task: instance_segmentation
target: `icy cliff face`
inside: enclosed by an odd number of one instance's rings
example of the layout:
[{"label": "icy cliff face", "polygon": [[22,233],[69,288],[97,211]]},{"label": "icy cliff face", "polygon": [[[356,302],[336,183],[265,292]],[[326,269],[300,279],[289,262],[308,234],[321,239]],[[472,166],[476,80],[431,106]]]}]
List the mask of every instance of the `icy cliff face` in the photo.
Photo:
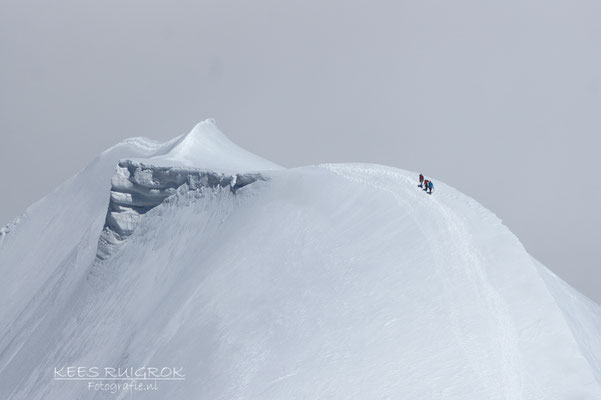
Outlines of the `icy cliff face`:
[{"label": "icy cliff face", "polygon": [[[473,200],[439,181],[432,197],[416,187],[416,173],[376,165],[346,164],[284,169],[232,145],[209,120],[197,125],[191,132],[163,144],[140,138],[127,140],[104,152],[83,171],[27,210],[21,221],[2,235],[0,254],[0,399],[104,399],[108,393],[89,390],[87,382],[53,380],[53,370],[64,366],[133,367],[184,367],[185,381],[159,382],[159,390],[133,394],[140,399],[197,398],[201,399],[380,398],[427,399],[601,399],[601,309],[535,261],[496,216]],[[114,398],[130,398],[129,392],[119,392]]]},{"label": "icy cliff face", "polygon": [[98,258],[105,259],[114,251],[115,246],[132,234],[141,217],[149,211],[162,203],[165,199],[178,193],[183,194],[189,191],[197,191],[208,188],[228,188],[234,194],[239,189],[258,180],[266,180],[260,173],[252,173],[228,175],[210,170],[196,170],[192,168],[174,167],[158,167],[128,160],[121,160],[111,180],[110,199],[105,223],[98,247]]}]

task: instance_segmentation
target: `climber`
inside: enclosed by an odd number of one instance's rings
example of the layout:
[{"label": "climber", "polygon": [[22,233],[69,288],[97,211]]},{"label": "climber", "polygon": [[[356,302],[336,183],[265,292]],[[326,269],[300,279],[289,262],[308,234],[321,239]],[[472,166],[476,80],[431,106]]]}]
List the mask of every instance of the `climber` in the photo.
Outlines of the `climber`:
[{"label": "climber", "polygon": [[420,174],[419,177],[419,185],[417,186],[422,187],[424,179],[424,178],[423,174]]},{"label": "climber", "polygon": [[429,194],[432,194],[433,186],[434,186],[432,182],[433,181],[428,181],[428,184]]},{"label": "climber", "polygon": [[424,185],[423,190],[426,191],[428,190],[428,186],[429,180],[425,179],[427,180],[424,180]]}]

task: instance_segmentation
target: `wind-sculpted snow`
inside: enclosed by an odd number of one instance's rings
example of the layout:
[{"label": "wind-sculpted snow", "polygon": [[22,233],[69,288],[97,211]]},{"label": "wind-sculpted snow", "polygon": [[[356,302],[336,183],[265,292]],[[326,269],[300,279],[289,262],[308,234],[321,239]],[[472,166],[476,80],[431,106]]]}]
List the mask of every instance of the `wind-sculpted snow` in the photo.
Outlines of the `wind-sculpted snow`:
[{"label": "wind-sculpted snow", "polygon": [[202,188],[228,188],[233,194],[242,187],[259,180],[266,180],[263,176],[257,173],[252,173],[228,175],[208,170],[196,170],[191,168],[173,167],[161,167],[135,162],[128,160],[122,160],[119,164],[111,181],[110,199],[103,232],[99,240],[98,251],[98,258],[105,259],[114,251],[115,247],[127,237],[132,234],[141,217],[169,197],[179,192],[198,191]]},{"label": "wind-sculpted snow", "polygon": [[[515,236],[493,214],[473,200],[437,180],[433,196],[419,190],[414,173],[376,165],[352,164],[282,169],[245,154],[241,163],[229,163],[226,141],[216,133],[210,120],[188,134],[163,144],[142,139],[129,140],[105,152],[92,165],[32,208],[0,244],[0,399],[129,399],[130,392],[107,393],[88,389],[88,382],[53,380],[54,368],[65,366],[130,368],[144,366],[183,367],[185,380],[160,383],[157,391],[133,393],[139,399],[439,399],[601,399],[601,310],[531,258]],[[121,244],[96,255],[106,231],[112,232]],[[207,154],[205,165],[198,154]]]}]

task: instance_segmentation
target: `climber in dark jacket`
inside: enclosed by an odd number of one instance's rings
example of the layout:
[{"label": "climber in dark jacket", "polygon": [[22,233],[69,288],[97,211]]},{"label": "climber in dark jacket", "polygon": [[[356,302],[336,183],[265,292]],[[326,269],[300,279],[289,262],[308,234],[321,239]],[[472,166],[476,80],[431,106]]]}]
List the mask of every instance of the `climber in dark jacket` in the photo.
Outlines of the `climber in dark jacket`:
[{"label": "climber in dark jacket", "polygon": [[422,187],[424,181],[424,177],[423,174],[420,174],[419,177],[419,187]]}]

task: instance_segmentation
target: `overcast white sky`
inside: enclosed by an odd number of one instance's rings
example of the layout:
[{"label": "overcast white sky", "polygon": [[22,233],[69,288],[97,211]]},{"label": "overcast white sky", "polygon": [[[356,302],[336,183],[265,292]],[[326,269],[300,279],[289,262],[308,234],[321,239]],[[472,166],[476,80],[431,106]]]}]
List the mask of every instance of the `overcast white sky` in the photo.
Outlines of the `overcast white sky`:
[{"label": "overcast white sky", "polygon": [[215,117],[221,130],[241,146],[285,166],[352,161],[372,162],[418,171],[456,187],[480,201],[502,218],[535,257],[597,302],[601,302],[601,191],[599,151],[601,144],[601,5],[598,0],[464,0],[366,1],[342,0],[268,1],[102,1],[72,0],[54,1],[0,0],[0,176],[2,183],[0,222],[4,224],[88,163],[96,155],[127,136],[147,136],[162,141],[187,131],[202,118]]}]

